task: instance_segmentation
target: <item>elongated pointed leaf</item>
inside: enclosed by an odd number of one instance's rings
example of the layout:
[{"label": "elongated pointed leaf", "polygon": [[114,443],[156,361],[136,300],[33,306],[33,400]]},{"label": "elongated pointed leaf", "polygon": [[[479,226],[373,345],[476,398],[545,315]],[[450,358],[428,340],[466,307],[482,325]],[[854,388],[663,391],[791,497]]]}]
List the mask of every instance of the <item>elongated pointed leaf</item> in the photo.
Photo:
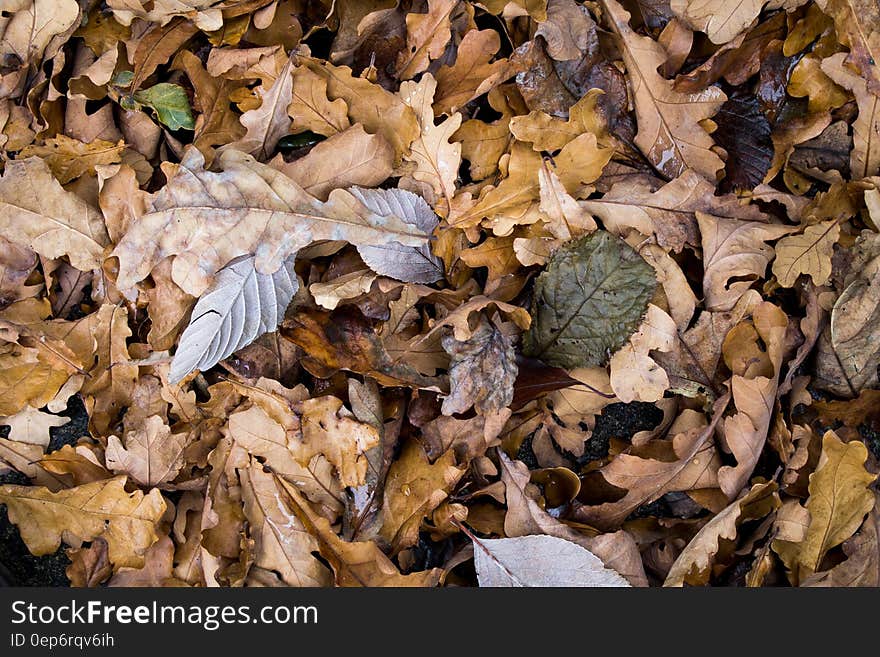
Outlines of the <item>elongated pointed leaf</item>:
[{"label": "elongated pointed leaf", "polygon": [[[421,246],[404,246],[398,243],[393,242],[385,245],[359,245],[358,250],[365,263],[378,274],[413,283],[433,283],[443,278],[443,268],[441,260],[431,253],[430,246],[427,242]],[[350,193],[371,211],[380,216],[394,216],[430,235],[439,222],[437,217],[423,198],[411,192],[399,189],[366,189],[354,187],[349,189]]]},{"label": "elongated pointed leaf", "polygon": [[286,308],[299,287],[294,268],[294,257],[288,258],[280,269],[270,276],[256,271],[254,255],[235,260],[220,271],[211,287],[196,303],[189,324],[182,335],[171,366],[169,377],[172,382],[178,381],[195,369],[206,370],[231,354],[249,344],[262,334],[275,330],[283,318]]}]

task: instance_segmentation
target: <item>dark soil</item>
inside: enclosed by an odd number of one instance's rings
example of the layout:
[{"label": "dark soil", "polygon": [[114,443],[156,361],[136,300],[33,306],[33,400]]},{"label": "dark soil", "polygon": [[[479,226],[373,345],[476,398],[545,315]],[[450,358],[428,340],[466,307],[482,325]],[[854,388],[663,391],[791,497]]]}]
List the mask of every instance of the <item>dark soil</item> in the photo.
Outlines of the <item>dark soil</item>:
[{"label": "dark soil", "polygon": [[[0,505],[0,585],[25,586],[69,586],[69,581],[64,571],[70,562],[61,546],[54,554],[38,557],[32,556],[21,539],[17,528],[8,520],[5,505]],[[88,434],[88,417],[84,406],[78,395],[69,399],[68,408],[61,415],[72,418],[70,422],[63,426],[50,428],[50,441],[49,452],[59,449],[66,444],[73,444],[81,437]],[[14,472],[6,475],[0,475],[0,484],[4,483],[25,485],[30,482],[24,475]],[[0,427],[4,436],[8,433],[8,427]]]}]

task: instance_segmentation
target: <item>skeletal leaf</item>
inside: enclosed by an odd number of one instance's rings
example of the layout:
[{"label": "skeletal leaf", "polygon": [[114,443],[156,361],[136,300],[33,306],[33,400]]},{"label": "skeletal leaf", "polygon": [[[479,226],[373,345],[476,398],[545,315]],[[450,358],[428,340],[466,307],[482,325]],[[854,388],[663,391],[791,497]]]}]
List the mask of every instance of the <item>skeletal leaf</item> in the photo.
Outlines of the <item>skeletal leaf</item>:
[{"label": "skeletal leaf", "polygon": [[500,539],[478,539],[474,547],[474,561],[480,587],[629,587],[629,583],[616,572],[605,567],[602,561],[587,549],[564,539],[545,535]]},{"label": "skeletal leaf", "polygon": [[653,270],[632,248],[605,231],[596,231],[561,248],[552,256],[546,270],[537,278],[532,309],[533,324],[523,340],[526,355],[542,359],[550,365],[565,367],[591,366],[604,364],[638,327],[656,286]]},{"label": "skeletal leaf", "polygon": [[[366,264],[377,273],[410,283],[433,283],[443,278],[443,270],[442,261],[432,253],[428,242],[420,246],[404,246],[395,242],[382,245],[357,245],[358,251]],[[438,218],[422,197],[402,189],[367,189],[355,187],[348,191],[367,208],[379,216],[397,216],[405,223],[413,226],[427,236],[432,234],[438,223]]]},{"label": "skeletal leaf", "polygon": [[206,370],[236,351],[251,343],[262,334],[276,330],[283,318],[286,309],[299,287],[294,268],[294,257],[288,258],[279,270],[270,275],[260,273],[255,269],[255,256],[246,256],[233,261],[220,271],[211,287],[200,297],[193,309],[190,321],[180,338],[169,374],[169,381],[177,382],[195,369]]}]

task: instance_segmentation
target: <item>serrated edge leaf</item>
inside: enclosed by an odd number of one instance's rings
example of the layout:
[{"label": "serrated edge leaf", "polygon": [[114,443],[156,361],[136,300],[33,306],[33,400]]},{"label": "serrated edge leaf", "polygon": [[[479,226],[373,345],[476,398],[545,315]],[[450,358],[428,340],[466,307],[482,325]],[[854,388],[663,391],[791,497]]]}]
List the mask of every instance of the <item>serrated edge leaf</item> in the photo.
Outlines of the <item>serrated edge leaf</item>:
[{"label": "serrated edge leaf", "polygon": [[181,336],[170,368],[169,379],[172,383],[179,381],[194,370],[207,370],[236,351],[251,343],[262,334],[275,330],[282,320],[286,309],[299,287],[294,268],[295,256],[289,257],[280,269],[270,275],[258,273],[255,268],[255,256],[247,256],[231,262],[219,271],[213,284],[199,299],[193,309],[190,322]]}]

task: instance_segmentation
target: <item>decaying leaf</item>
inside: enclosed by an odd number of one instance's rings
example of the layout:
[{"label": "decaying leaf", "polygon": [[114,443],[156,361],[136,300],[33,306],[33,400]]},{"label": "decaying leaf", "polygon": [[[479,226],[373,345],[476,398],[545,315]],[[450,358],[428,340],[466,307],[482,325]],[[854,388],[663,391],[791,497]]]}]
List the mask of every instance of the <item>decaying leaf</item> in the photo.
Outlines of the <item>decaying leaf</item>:
[{"label": "decaying leaf", "polygon": [[600,231],[575,241],[556,252],[537,282],[533,306],[533,325],[526,336],[525,353],[555,366],[570,367],[603,365],[637,328],[656,285],[653,271],[636,252],[610,234]]}]

